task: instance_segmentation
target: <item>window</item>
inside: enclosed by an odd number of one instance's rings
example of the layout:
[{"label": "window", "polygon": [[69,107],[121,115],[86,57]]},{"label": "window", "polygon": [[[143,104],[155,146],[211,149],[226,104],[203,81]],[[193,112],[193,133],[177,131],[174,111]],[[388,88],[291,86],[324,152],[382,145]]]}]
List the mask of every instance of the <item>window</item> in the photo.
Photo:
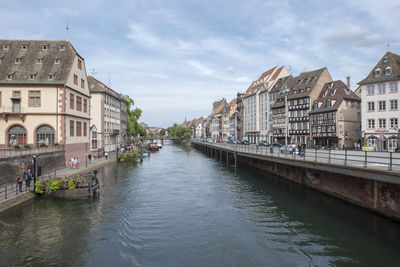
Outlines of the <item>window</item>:
[{"label": "window", "polygon": [[42,46],[42,49],[43,51],[47,51],[48,50],[48,46],[44,45],[46,46]]},{"label": "window", "polygon": [[21,92],[19,91],[13,91],[13,95],[12,93],[13,97],[14,98],[20,98],[21,96]]},{"label": "window", "polygon": [[383,129],[386,128],[386,119],[379,119],[379,128]]},{"label": "window", "polygon": [[42,64],[43,63],[43,59],[42,58],[38,58],[36,62],[36,64]]},{"label": "window", "polygon": [[385,75],[391,75],[392,71],[391,67],[387,67],[385,70]]},{"label": "window", "polygon": [[81,88],[85,88],[85,80],[83,79],[81,79]]},{"label": "window", "polygon": [[20,58],[16,58],[15,60],[15,64],[20,64]]},{"label": "window", "polygon": [[397,110],[398,108],[398,100],[390,100],[390,110]]},{"label": "window", "polygon": [[27,50],[27,46],[26,45],[22,45],[24,46],[21,46],[21,50]]},{"label": "window", "polygon": [[70,136],[74,136],[74,121],[72,120],[70,120]]},{"label": "window", "polygon": [[83,124],[83,136],[87,136],[87,124],[85,121]]},{"label": "window", "polygon": [[36,75],[32,74],[29,75],[29,80],[35,80],[36,79]]},{"label": "window", "polygon": [[78,85],[78,76],[74,74],[73,78],[74,76],[74,84],[77,85]]},{"label": "window", "polygon": [[368,128],[370,129],[374,129],[375,127],[375,120],[373,119],[368,119]]},{"label": "window", "polygon": [[7,50],[5,51],[9,50],[9,45],[3,45],[3,50]]},{"label": "window", "polygon": [[90,86],[90,87],[92,90],[95,86],[95,84],[91,83]]},{"label": "window", "polygon": [[323,97],[326,97],[327,93],[327,91],[323,92]]},{"label": "window", "polygon": [[76,110],[78,111],[82,111],[82,98],[79,96],[77,96],[76,99]]},{"label": "window", "polygon": [[79,121],[77,121],[76,124],[76,136],[81,136],[82,134],[82,123]]},{"label": "window", "polygon": [[375,88],[374,87],[376,86],[372,85],[368,85],[367,89],[368,91],[368,93],[366,94],[370,95],[374,95],[374,90]]},{"label": "window", "polygon": [[41,105],[41,92],[39,91],[29,91],[29,107],[40,107]]},{"label": "window", "polygon": [[60,46],[60,50],[59,48],[60,51],[65,51],[65,46]]},{"label": "window", "polygon": [[84,111],[86,114],[87,110],[87,99],[84,99]]},{"label": "window", "polygon": [[391,118],[390,121],[390,127],[394,129],[397,129],[398,127],[398,119],[396,118]]},{"label": "window", "polygon": [[393,93],[398,92],[398,83],[396,82],[391,82],[390,85],[390,93]]},{"label": "window", "polygon": [[386,63],[388,62],[388,56],[385,56],[383,62]]},{"label": "window", "polygon": [[70,109],[74,109],[74,94],[70,93]]},{"label": "window", "polygon": [[12,80],[12,74],[7,74],[6,76],[6,80]]},{"label": "window", "polygon": [[377,77],[381,76],[381,68],[380,70],[379,68],[375,70],[375,77]]},{"label": "window", "polygon": [[381,101],[377,102],[379,103],[379,111],[383,111],[386,110],[386,101]]},{"label": "window", "polygon": [[82,67],[82,62],[79,58],[78,61],[78,69],[80,69],[81,71]]},{"label": "window", "polygon": [[327,108],[332,106],[332,103],[330,99],[329,98],[326,102],[326,106]]},{"label": "window", "polygon": [[381,94],[385,94],[386,90],[386,84],[384,83],[382,83],[378,85],[378,93]]},{"label": "window", "polygon": [[48,75],[48,80],[54,80],[54,75]]},{"label": "window", "polygon": [[368,102],[368,111],[374,111],[375,109],[375,105],[374,104],[376,103],[372,102]]},{"label": "window", "polygon": [[60,64],[61,63],[61,59],[55,59],[54,64]]},{"label": "window", "polygon": [[331,96],[334,96],[336,92],[336,90],[335,88],[332,92],[331,90]]}]

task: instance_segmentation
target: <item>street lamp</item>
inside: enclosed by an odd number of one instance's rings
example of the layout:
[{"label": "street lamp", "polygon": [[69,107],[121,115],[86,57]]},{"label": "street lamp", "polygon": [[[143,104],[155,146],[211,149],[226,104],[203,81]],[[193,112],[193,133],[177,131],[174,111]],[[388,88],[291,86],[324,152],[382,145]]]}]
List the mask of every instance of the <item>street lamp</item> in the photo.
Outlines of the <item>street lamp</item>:
[{"label": "street lamp", "polygon": [[288,108],[287,99],[287,95],[290,91],[290,90],[286,85],[285,87],[282,91],[283,95],[284,93],[285,101],[285,144],[287,147],[288,137]]}]

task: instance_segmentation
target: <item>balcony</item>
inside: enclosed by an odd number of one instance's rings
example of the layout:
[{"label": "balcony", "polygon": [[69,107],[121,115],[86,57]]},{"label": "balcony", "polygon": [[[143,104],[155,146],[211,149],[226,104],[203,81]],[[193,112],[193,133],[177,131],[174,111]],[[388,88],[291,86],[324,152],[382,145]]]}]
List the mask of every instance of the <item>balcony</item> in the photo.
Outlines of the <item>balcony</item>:
[{"label": "balcony", "polygon": [[9,116],[19,116],[22,121],[24,122],[25,118],[25,110],[23,107],[19,106],[4,106],[0,108],[0,114],[1,114],[3,119],[7,122]]},{"label": "balcony", "polygon": [[113,135],[117,135],[121,132],[120,131],[119,129],[115,129],[111,130],[110,134]]}]

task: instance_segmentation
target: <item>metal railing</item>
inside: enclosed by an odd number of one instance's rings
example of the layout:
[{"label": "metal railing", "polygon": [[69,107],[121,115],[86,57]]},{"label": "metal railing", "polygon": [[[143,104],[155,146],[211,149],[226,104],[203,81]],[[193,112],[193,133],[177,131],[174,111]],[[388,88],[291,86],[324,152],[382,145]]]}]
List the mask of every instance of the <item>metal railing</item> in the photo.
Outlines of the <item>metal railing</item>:
[{"label": "metal railing", "polygon": [[257,146],[253,144],[247,145],[220,143],[210,143],[194,141],[194,143],[204,144],[209,146],[231,150],[233,152],[243,152],[257,155],[270,156],[295,160],[299,160],[329,164],[349,166],[391,171],[400,171],[400,153],[390,152],[358,151],[352,150],[319,149],[314,149],[308,148],[299,152],[297,149],[295,153],[278,147],[266,146]]},{"label": "metal railing", "polygon": [[44,153],[48,152],[64,150],[64,145],[55,145],[57,146],[44,147],[24,148],[23,148],[19,150],[14,148],[0,149],[0,158],[7,158],[19,156],[24,155],[31,155]]}]

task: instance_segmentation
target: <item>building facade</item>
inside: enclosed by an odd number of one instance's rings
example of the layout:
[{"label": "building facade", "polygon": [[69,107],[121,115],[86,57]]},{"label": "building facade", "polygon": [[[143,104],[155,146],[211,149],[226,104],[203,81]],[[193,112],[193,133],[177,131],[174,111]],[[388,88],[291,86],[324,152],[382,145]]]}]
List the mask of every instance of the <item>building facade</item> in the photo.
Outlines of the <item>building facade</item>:
[{"label": "building facade", "polygon": [[66,41],[40,41],[18,40],[0,40],[0,109],[1,113],[0,126],[5,131],[0,131],[0,147],[13,147],[17,145],[43,146],[64,145],[66,164],[73,157],[82,161],[86,159],[89,142],[90,100],[84,59],[79,55],[70,42]]},{"label": "building facade", "polygon": [[120,105],[121,103],[120,110],[120,127],[121,125],[120,134],[120,138],[121,144],[122,146],[128,143],[128,107],[129,103],[128,103],[123,95],[120,95]]},{"label": "building facade", "polygon": [[361,142],[360,138],[361,118],[361,112],[360,107],[361,99],[353,92],[341,81],[333,81],[325,84],[318,97],[312,104],[312,110],[309,112],[311,125],[311,134],[313,137],[313,145],[317,145],[321,147],[330,148],[353,148],[353,144]]},{"label": "building facade", "polygon": [[310,123],[309,112],[311,109],[311,103],[313,103],[319,95],[325,83],[333,81],[326,67],[313,71],[300,73],[300,75],[292,79],[292,82],[287,86],[290,88],[290,92],[287,97],[288,103],[289,131],[291,138],[291,143],[299,143],[307,146],[308,147],[312,145],[312,137],[310,131]]},{"label": "building facade", "polygon": [[376,150],[383,151],[393,151],[398,147],[400,134],[399,127],[400,112],[398,108],[400,95],[399,94],[400,70],[400,56],[391,52],[387,52],[379,61],[366,78],[359,82],[361,98],[361,114],[362,120],[361,125],[364,145],[372,147]]},{"label": "building facade", "polygon": [[116,151],[121,145],[121,137],[120,133],[121,129],[121,102],[120,95],[100,81],[91,76],[88,76],[88,80],[91,94],[91,105],[97,109],[91,115],[92,124],[96,125],[97,131],[98,145],[97,152],[101,155],[106,152]]}]

